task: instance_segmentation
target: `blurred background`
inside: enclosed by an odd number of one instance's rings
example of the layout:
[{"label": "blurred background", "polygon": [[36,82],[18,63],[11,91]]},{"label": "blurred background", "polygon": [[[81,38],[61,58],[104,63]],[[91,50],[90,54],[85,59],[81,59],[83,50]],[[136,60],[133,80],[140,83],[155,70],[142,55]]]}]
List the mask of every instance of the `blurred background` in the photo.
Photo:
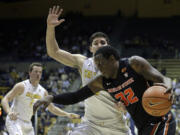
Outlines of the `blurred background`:
[{"label": "blurred background", "polygon": [[[155,67],[165,75],[173,79],[173,86],[177,93],[180,93],[180,41],[180,0],[96,0],[12,0],[0,0],[0,100],[11,89],[14,84],[27,78],[28,65],[32,62],[42,62],[44,66],[44,70],[41,84],[47,89],[50,94],[57,94],[79,88],[81,85],[81,80],[79,74],[76,69],[70,68],[58,63],[49,57],[47,55],[45,43],[46,19],[49,8],[55,5],[60,5],[64,10],[62,18],[66,20],[63,24],[56,28],[56,37],[61,48],[72,53],[80,53],[90,57],[91,55],[89,51],[89,38],[92,33],[99,31],[106,33],[110,38],[112,45],[118,49],[122,57],[128,57],[134,55],[139,55],[147,59]],[[49,134],[54,135],[63,135],[69,130],[78,124],[81,120],[71,120],[61,117],[57,117],[49,113],[48,111],[44,112],[38,111],[38,128],[37,135],[45,135]],[[83,116],[84,108],[83,102],[72,106],[59,106],[64,110],[77,113]],[[176,116],[177,124],[177,135],[180,135],[180,115],[179,106],[173,106],[173,110]],[[3,127],[3,119],[5,119],[5,114],[1,108],[0,109],[1,127]],[[0,130],[6,130],[4,127]]]}]

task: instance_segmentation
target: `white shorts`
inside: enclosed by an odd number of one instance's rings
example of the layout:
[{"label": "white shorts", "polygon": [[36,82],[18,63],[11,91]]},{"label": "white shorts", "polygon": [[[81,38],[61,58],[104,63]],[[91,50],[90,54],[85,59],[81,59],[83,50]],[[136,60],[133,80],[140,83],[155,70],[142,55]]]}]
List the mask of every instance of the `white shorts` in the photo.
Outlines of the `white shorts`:
[{"label": "white shorts", "polygon": [[34,129],[33,129],[31,121],[24,121],[19,119],[15,120],[11,120],[7,115],[6,120],[6,127],[8,131],[9,135],[32,135],[36,134],[34,133]]},{"label": "white shorts", "polygon": [[121,129],[122,130],[118,129],[111,128],[114,126],[112,125],[108,127],[106,127],[94,125],[91,123],[88,122],[85,122],[81,123],[77,128],[76,126],[73,130],[68,132],[67,135],[131,135],[131,133],[130,128],[128,131]]}]

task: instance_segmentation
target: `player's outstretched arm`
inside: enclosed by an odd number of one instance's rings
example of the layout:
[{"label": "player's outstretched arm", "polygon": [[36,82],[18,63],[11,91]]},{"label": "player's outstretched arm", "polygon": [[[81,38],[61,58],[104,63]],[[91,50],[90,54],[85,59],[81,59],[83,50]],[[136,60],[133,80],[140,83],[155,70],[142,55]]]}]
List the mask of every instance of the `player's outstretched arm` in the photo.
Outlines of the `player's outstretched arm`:
[{"label": "player's outstretched arm", "polygon": [[83,62],[86,58],[85,56],[78,54],[72,54],[59,48],[58,44],[56,40],[55,33],[55,27],[59,25],[66,20],[62,19],[59,19],[63,10],[62,8],[61,10],[59,6],[52,6],[54,7],[49,9],[49,13],[47,19],[47,25],[46,38],[46,42],[47,52],[49,56],[61,63],[67,66],[78,68],[80,70],[81,66],[82,68]]},{"label": "player's outstretched arm", "polygon": [[55,115],[60,116],[65,116],[71,119],[80,118],[80,115],[73,113],[69,113],[65,111],[64,111],[61,109],[57,107],[51,103],[48,107],[48,110]]},{"label": "player's outstretched arm", "polygon": [[[63,109],[61,109],[57,107],[51,103],[48,107],[48,110],[55,115],[60,116],[65,116],[71,119],[78,118],[80,117],[78,114],[70,113],[67,112],[62,110]],[[48,92],[45,92],[45,96],[48,96]]]},{"label": "player's outstretched arm", "polygon": [[148,61],[141,57],[137,56],[132,56],[129,60],[130,64],[135,71],[140,74],[147,80],[153,81],[155,83],[159,85],[162,85],[167,88],[167,92],[168,91],[172,89],[172,83],[170,78],[166,77],[163,75],[148,62]]},{"label": "player's outstretched arm", "polygon": [[83,87],[76,91],[72,92],[65,93],[61,94],[55,96],[49,95],[39,100],[34,104],[33,108],[34,114],[38,108],[38,106],[39,108],[42,104],[44,109],[45,108],[48,107],[50,103],[53,103],[65,105],[69,105],[77,103],[86,99],[91,96],[92,96],[99,91],[103,89],[102,83],[102,79],[101,76],[95,79],[87,85]]}]

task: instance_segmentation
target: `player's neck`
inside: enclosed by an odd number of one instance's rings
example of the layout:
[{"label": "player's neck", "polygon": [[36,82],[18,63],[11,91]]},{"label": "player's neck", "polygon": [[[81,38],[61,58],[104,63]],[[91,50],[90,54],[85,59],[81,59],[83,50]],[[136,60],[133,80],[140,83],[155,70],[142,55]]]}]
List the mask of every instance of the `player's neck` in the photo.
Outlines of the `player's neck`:
[{"label": "player's neck", "polygon": [[114,71],[115,71],[112,78],[115,79],[117,78],[119,69],[119,62],[117,61],[116,65],[115,63],[115,67]]},{"label": "player's neck", "polygon": [[29,80],[30,82],[33,87],[37,87],[39,83],[39,81],[34,81],[30,79]]}]

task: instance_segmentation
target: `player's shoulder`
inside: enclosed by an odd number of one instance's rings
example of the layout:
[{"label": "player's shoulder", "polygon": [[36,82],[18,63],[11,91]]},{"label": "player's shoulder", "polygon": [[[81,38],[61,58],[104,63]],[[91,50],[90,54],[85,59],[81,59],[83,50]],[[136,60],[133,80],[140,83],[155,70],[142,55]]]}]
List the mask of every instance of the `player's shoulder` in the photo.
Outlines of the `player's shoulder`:
[{"label": "player's shoulder", "polygon": [[76,57],[74,57],[75,59],[75,63],[74,67],[78,69],[80,70],[78,71],[81,71],[83,66],[84,62],[87,58],[86,56],[79,54],[74,54],[72,55]]},{"label": "player's shoulder", "polygon": [[38,85],[39,89],[41,89],[45,91],[47,90],[40,84]]},{"label": "player's shoulder", "polygon": [[127,59],[134,61],[144,59],[142,57],[137,55],[134,55],[130,57]]},{"label": "player's shoulder", "polygon": [[93,57],[86,57],[86,59],[84,59],[83,63],[83,67],[86,66],[84,67],[89,66],[93,64],[94,64]]},{"label": "player's shoulder", "polygon": [[40,92],[46,93],[47,91],[40,83],[38,87],[38,88]]},{"label": "player's shoulder", "polygon": [[132,56],[128,58],[128,60],[131,66],[132,65],[139,65],[139,63],[144,62],[142,61],[146,61],[145,60],[143,57],[135,55],[136,56]]},{"label": "player's shoulder", "polygon": [[83,63],[84,61],[85,59],[86,61],[87,57],[81,54],[72,54],[76,57],[76,61],[79,63]]},{"label": "player's shoulder", "polygon": [[24,88],[24,84],[23,81],[21,82],[19,82],[15,84],[15,87],[20,88]]},{"label": "player's shoulder", "polygon": [[24,87],[25,89],[23,82],[18,82],[20,83],[16,83],[13,88],[13,91],[15,91],[19,93],[20,94],[24,92]]},{"label": "player's shoulder", "polygon": [[86,61],[93,61],[93,57],[87,57],[83,60]]}]

